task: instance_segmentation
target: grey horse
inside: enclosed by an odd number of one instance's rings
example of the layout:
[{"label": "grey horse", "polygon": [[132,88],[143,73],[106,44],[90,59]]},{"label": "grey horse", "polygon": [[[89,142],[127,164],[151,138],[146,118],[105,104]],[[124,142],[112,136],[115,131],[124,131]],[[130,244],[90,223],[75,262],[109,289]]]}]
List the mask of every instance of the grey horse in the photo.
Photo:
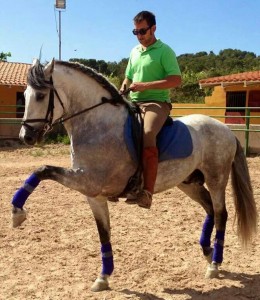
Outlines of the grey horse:
[{"label": "grey horse", "polygon": [[[19,226],[26,218],[26,211],[23,207],[27,198],[41,181],[49,179],[56,181],[67,187],[78,191],[85,195],[93,212],[96,222],[101,244],[102,270],[92,287],[92,291],[100,291],[109,288],[108,279],[114,269],[112,249],[110,235],[110,221],[107,201],[109,197],[120,195],[125,188],[129,179],[136,171],[138,163],[133,159],[125,142],[124,135],[124,126],[129,114],[129,106],[126,100],[106,78],[95,71],[80,64],[53,60],[44,66],[37,59],[33,64],[28,74],[28,85],[25,93],[26,103],[25,112],[20,133],[20,137],[26,144],[33,145],[40,142],[44,134],[49,131],[51,127],[58,123],[63,122],[71,142],[71,168],[65,168],[53,166],[44,166],[36,170],[16,193],[13,199],[13,227]],[[160,192],[176,186],[203,207],[206,213],[206,218],[203,226],[200,242],[204,255],[209,263],[205,276],[209,278],[217,277],[219,272],[218,266],[223,262],[223,252],[227,215],[225,200],[225,192],[229,176],[231,174],[237,222],[237,234],[245,246],[252,240],[257,228],[257,213],[247,163],[241,145],[233,133],[222,123],[204,115],[194,114],[179,119],[188,129],[192,140],[193,148],[192,152],[188,157],[168,160],[159,163],[155,192]],[[216,230],[214,244],[210,245],[214,225]]]}]

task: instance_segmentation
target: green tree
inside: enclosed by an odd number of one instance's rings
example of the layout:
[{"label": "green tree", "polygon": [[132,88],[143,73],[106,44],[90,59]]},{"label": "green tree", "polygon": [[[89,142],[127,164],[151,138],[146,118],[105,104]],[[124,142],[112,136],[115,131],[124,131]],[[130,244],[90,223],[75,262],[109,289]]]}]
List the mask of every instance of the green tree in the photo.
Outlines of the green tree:
[{"label": "green tree", "polygon": [[[204,51],[199,52],[194,54],[190,53],[183,54],[177,57],[182,74],[182,86],[171,90],[171,96],[172,102],[185,103],[203,103],[205,96],[209,96],[213,89],[200,89],[199,84],[199,80],[202,79],[219,76],[248,71],[260,70],[260,56],[257,56],[252,52],[243,51],[235,49],[225,49],[216,54],[212,50],[208,53]],[[106,62],[102,60],[88,59],[71,59],[71,61],[76,61],[93,68],[102,73],[113,83],[119,88],[125,76],[125,70],[128,62],[128,58],[125,58],[118,62]]]},{"label": "green tree", "polygon": [[7,57],[11,57],[11,53],[10,52],[4,53],[5,52],[0,52],[0,61],[7,61]]}]

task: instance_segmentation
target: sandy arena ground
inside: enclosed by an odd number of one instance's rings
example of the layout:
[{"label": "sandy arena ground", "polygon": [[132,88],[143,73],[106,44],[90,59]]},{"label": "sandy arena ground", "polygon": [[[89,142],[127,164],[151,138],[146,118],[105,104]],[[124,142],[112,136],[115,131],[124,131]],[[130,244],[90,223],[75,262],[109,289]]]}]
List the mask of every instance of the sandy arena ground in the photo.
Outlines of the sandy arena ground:
[{"label": "sandy arena ground", "polygon": [[[260,299],[260,242],[259,233],[250,250],[243,250],[238,241],[233,224],[234,218],[234,209],[230,184],[227,190],[227,205],[229,216],[227,228],[224,258],[219,279],[208,280],[204,279],[207,264],[203,257],[198,243],[205,214],[201,207],[175,188],[155,196],[154,202],[150,211],[125,204],[122,198],[119,203],[109,203],[112,231],[112,241],[115,264],[115,270],[110,280],[110,290],[98,293],[91,292],[90,287],[101,270],[100,245],[94,219],[83,195],[50,181],[41,182],[25,204],[30,216],[20,228],[12,229],[10,221],[11,199],[16,190],[20,188],[26,178],[38,167],[45,164],[60,166],[70,166],[69,150],[68,146],[53,145],[43,148],[28,148],[22,147],[12,148],[4,147],[0,148],[0,162],[1,194],[0,209],[1,213],[0,224],[0,300],[58,299],[69,300],[97,299],[106,300],[167,300],[174,299],[181,300],[188,299],[197,300],[204,299],[229,300]],[[258,211],[260,207],[260,157],[255,157],[248,160]]]}]

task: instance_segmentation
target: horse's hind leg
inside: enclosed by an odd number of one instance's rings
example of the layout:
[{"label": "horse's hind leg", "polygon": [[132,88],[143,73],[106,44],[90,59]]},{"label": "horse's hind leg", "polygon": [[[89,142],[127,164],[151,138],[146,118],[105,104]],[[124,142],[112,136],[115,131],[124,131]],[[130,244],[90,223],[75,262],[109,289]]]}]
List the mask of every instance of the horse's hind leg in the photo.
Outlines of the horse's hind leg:
[{"label": "horse's hind leg", "polygon": [[214,246],[213,250],[212,261],[210,265],[207,270],[205,277],[208,278],[213,278],[218,277],[218,272],[219,274],[218,268],[223,261],[224,242],[225,236],[226,225],[228,214],[226,209],[225,198],[225,191],[228,179],[228,174],[224,172],[218,178],[214,177],[212,181],[207,182],[208,189],[211,195],[214,212],[214,223],[216,230]]},{"label": "horse's hind leg", "polygon": [[191,183],[187,184],[186,183],[182,183],[177,187],[181,190],[192,199],[197,202],[203,207],[207,214],[203,227],[200,239],[200,244],[202,248],[204,256],[209,263],[211,263],[212,259],[213,248],[211,246],[211,237],[214,226],[214,214],[212,202],[211,197],[209,192],[203,185],[195,183]]},{"label": "horse's hind leg", "polygon": [[[200,244],[203,250],[203,253],[205,257],[210,264],[207,270],[205,277],[208,278],[213,278],[218,276],[218,266],[222,263],[223,259],[223,252],[224,240],[227,217],[227,213],[225,205],[225,190],[227,179],[223,177],[225,180],[218,184],[212,185],[208,184],[209,192],[205,187],[198,184],[188,184],[182,183],[181,185],[177,186],[191,198],[200,204],[205,210],[207,214],[205,221],[203,225],[202,233],[200,239]],[[211,248],[211,237],[213,230],[215,224],[216,229],[216,233],[215,237],[214,248]],[[215,183],[217,181],[215,177]]]},{"label": "horse's hind leg", "polygon": [[190,183],[188,184],[184,183],[179,184],[177,187],[192,199],[200,204],[204,209],[208,215],[213,215],[214,213],[213,209],[211,196],[208,190],[202,185],[195,183]]}]

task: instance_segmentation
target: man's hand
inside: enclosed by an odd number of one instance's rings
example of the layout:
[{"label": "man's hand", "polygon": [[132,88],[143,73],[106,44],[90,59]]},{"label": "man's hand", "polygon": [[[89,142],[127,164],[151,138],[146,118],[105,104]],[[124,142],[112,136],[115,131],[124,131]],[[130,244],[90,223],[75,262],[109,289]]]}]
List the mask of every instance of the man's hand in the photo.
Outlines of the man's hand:
[{"label": "man's hand", "polygon": [[128,93],[130,92],[128,91],[132,90],[128,88],[132,82],[133,81],[131,81],[127,78],[125,78],[122,84],[120,90],[119,88],[119,93],[122,95],[124,95]]},{"label": "man's hand", "polygon": [[119,91],[120,95],[124,95],[127,96],[131,90],[129,86],[129,88],[126,87],[126,85],[123,85],[120,89]]},{"label": "man's hand", "polygon": [[129,88],[131,91],[136,92],[140,92],[145,91],[148,87],[148,83],[146,82],[135,82],[131,84]]}]

